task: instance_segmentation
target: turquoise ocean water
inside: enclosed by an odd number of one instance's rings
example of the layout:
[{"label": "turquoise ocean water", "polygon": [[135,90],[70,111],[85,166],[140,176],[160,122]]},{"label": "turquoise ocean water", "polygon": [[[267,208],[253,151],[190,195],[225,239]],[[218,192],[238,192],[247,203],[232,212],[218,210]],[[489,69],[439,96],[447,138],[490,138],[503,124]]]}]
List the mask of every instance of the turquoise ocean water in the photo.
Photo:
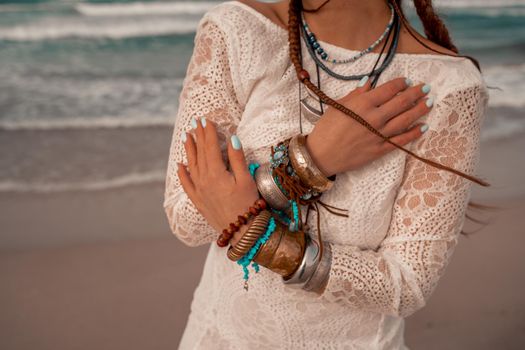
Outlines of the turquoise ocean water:
[{"label": "turquoise ocean water", "polygon": [[[201,1],[40,1],[21,0],[17,1],[0,1],[0,129],[4,135],[22,130],[51,131],[82,128],[113,129],[172,125],[176,114],[178,97],[188,61],[191,55],[195,29],[204,12],[219,2]],[[484,138],[491,139],[509,137],[525,130],[525,96],[522,92],[525,87],[525,0],[517,1],[448,0],[437,2],[439,11],[448,25],[456,43],[463,53],[472,55],[480,60],[488,86],[498,86],[501,90],[491,90],[490,112],[499,116],[487,122]],[[9,188],[15,182],[15,172],[0,171],[0,190]],[[152,178],[161,179],[163,169],[161,164]],[[412,14],[412,24],[417,22]]]}]

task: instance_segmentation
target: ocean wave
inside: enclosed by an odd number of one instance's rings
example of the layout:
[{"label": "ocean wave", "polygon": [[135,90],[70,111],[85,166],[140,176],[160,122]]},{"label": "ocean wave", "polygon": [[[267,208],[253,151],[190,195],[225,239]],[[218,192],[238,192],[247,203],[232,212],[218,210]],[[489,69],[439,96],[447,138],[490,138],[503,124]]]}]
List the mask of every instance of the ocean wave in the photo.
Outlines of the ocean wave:
[{"label": "ocean wave", "polygon": [[44,193],[75,191],[94,191],[125,187],[128,186],[164,182],[166,177],[166,171],[153,171],[146,173],[132,173],[111,179],[80,182],[43,183],[34,183],[15,181],[0,181],[0,192],[21,192]]},{"label": "ocean wave", "polygon": [[462,16],[463,17],[475,16],[484,17],[496,18],[501,17],[525,17],[525,7],[519,7],[515,8],[511,7],[499,7],[459,8],[452,7],[450,12],[445,14],[450,18],[451,16],[456,17]]},{"label": "ocean wave", "polygon": [[82,18],[58,17],[46,18],[33,23],[23,24],[7,27],[0,27],[0,39],[15,41],[33,41],[68,38],[98,38],[121,39],[138,37],[185,34],[194,33],[198,24],[198,19],[187,19],[164,17],[158,17],[132,18],[122,18],[111,20],[100,20],[89,18]]},{"label": "ocean wave", "polygon": [[489,103],[490,107],[502,107],[521,108],[525,107],[525,97],[522,92],[525,85],[525,64],[519,65],[500,65],[490,66],[483,69],[483,74],[487,85],[499,88],[502,90],[490,89],[489,92],[490,96]]},{"label": "ocean wave", "polygon": [[488,112],[489,116],[486,117],[481,133],[481,139],[483,142],[506,139],[519,135],[525,132],[525,123],[521,120],[514,119],[509,117],[495,109]]},{"label": "ocean wave", "polygon": [[76,5],[75,9],[80,13],[87,16],[127,16],[150,15],[173,15],[188,14],[201,15],[203,14],[214,6],[220,4],[220,2],[214,2],[211,1],[207,2],[152,2],[114,3],[97,4],[89,3],[81,3]]},{"label": "ocean wave", "polygon": [[437,0],[434,2],[434,6],[439,7],[464,8],[485,8],[504,7],[523,6],[524,4],[523,0],[468,0]]},{"label": "ocean wave", "polygon": [[130,118],[98,117],[88,119],[82,118],[72,119],[38,120],[0,121],[0,130],[52,130],[75,129],[106,129],[127,128],[150,127],[170,127],[174,125],[174,120],[166,118],[146,118],[142,119],[136,118]]}]

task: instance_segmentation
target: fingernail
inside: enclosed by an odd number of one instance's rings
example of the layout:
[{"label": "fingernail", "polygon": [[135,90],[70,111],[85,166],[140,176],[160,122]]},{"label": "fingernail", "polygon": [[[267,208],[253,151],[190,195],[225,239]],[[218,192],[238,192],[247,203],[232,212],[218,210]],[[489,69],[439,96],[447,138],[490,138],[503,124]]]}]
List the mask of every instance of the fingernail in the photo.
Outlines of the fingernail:
[{"label": "fingernail", "polygon": [[434,97],[429,97],[425,102],[426,106],[430,108],[433,104],[434,99],[432,98]]},{"label": "fingernail", "polygon": [[206,125],[206,118],[204,117],[201,118],[201,123],[204,128]]},{"label": "fingernail", "polygon": [[187,140],[186,132],[182,132],[181,137],[183,143],[185,143]]},{"label": "fingernail", "polygon": [[196,129],[197,127],[197,122],[195,118],[192,118],[191,121],[191,125],[193,129]]},{"label": "fingernail", "polygon": [[427,124],[423,124],[420,128],[420,131],[423,133],[427,131],[428,129],[429,128]]},{"label": "fingernail", "polygon": [[369,76],[365,76],[359,81],[358,86],[359,87],[363,87],[369,79]]},{"label": "fingernail", "polygon": [[413,82],[410,78],[406,78],[405,81],[406,85],[408,86],[412,86]]},{"label": "fingernail", "polygon": [[431,88],[432,87],[428,84],[425,84],[422,88],[422,92],[426,94],[430,92]]},{"label": "fingernail", "polygon": [[234,149],[239,150],[241,147],[241,143],[237,135],[232,135],[231,138],[231,142]]}]

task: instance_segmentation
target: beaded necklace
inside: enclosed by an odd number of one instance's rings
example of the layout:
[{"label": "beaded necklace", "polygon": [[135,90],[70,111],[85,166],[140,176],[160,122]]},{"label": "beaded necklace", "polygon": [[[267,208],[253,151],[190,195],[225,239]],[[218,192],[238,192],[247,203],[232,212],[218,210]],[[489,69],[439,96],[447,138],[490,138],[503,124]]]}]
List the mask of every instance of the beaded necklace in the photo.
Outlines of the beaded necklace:
[{"label": "beaded necklace", "polygon": [[[379,54],[375,65],[371,72],[357,75],[351,75],[347,76],[336,73],[329,68],[317,57],[316,52],[311,45],[307,44],[306,46],[312,58],[320,68],[324,70],[328,74],[339,80],[360,80],[366,75],[377,78],[374,80],[376,81],[382,72],[391,62],[395,54],[397,48],[401,22],[399,20],[397,14],[394,14],[394,19],[393,24],[394,30],[392,31],[388,31],[387,38],[384,44],[383,49],[380,54]],[[385,47],[392,32],[394,36],[392,43],[384,60],[380,67],[376,69],[375,68],[381,57]],[[309,38],[307,33],[303,26],[301,26],[301,32],[305,41],[309,43]]]},{"label": "beaded necklace", "polygon": [[[306,45],[309,51],[310,55],[314,60],[316,64],[317,80],[317,85],[320,90],[321,89],[319,67],[337,79],[344,80],[356,80],[361,79],[365,76],[369,76],[372,77],[372,87],[375,87],[380,75],[390,64],[395,54],[397,47],[400,30],[400,22],[396,12],[394,15],[393,24],[394,30],[389,31],[386,39],[375,63],[370,72],[371,73],[346,76],[338,74],[332,71],[321,62],[317,57],[313,49],[310,45]],[[301,85],[302,85],[299,81],[300,118],[300,130],[302,134],[302,116],[304,115],[306,119],[313,123],[317,122],[324,112],[323,103],[311,93],[309,89],[306,89],[310,96],[316,100],[320,106],[320,110],[310,105],[306,102],[306,98],[302,98]],[[387,44],[391,35],[393,35],[392,43],[385,58],[380,67],[376,69],[380,59],[383,55]],[[303,36],[305,41],[308,41],[308,37],[305,30],[302,30]],[[301,53],[300,57],[303,58]]]},{"label": "beaded necklace", "polygon": [[309,30],[309,28],[304,17],[304,12],[301,12],[301,17],[303,28],[306,33],[308,39],[307,44],[311,46],[321,58],[325,61],[336,64],[341,64],[353,62],[372,51],[376,46],[382,42],[390,31],[392,27],[394,20],[394,16],[395,12],[391,4],[387,4],[390,8],[391,12],[391,16],[389,21],[384,31],[377,40],[372,43],[369,47],[363,50],[357,54],[349,58],[341,60],[335,59],[329,59],[329,56],[325,50],[317,40],[315,34]]}]

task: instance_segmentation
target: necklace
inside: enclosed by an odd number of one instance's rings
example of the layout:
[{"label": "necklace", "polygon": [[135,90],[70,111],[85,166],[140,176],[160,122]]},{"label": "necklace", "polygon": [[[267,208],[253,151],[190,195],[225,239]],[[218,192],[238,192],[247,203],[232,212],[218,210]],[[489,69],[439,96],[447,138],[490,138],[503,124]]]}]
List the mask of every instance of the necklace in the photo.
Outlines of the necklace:
[{"label": "necklace", "polygon": [[[394,17],[394,36],[391,47],[390,45],[387,55],[381,66],[376,71],[376,68],[393,31],[389,31],[387,38],[370,73],[345,77],[341,80],[355,80],[360,79],[366,75],[371,76],[372,78],[372,88],[376,85],[380,75],[383,71],[390,63],[395,53],[397,47],[397,43],[399,35],[400,23],[396,14]],[[323,106],[323,102],[318,99],[317,96],[307,89],[308,94],[318,102],[320,106],[320,110],[308,104],[306,100],[308,98],[302,98],[301,85],[299,82],[300,117],[300,131],[302,134],[302,115],[313,124],[320,119],[324,112]],[[321,63],[312,51],[308,44],[307,46],[311,56],[316,63],[317,79],[317,85],[320,90],[320,80],[319,67],[329,69]],[[335,74],[337,79],[340,75],[331,71],[326,72],[331,75]],[[302,62],[302,55],[300,55],[301,59]]]},{"label": "necklace", "polygon": [[325,61],[330,62],[336,64],[341,64],[353,62],[370,52],[379,44],[380,44],[391,30],[394,20],[394,14],[395,12],[391,4],[387,4],[390,7],[391,13],[390,19],[384,31],[379,38],[375,41],[367,48],[363,50],[357,54],[349,58],[341,60],[335,59],[329,59],[329,55],[327,54],[325,50],[317,40],[315,34],[309,30],[309,28],[304,17],[304,13],[301,11],[301,17],[303,28],[306,33],[307,38],[308,38],[307,42],[318,55]]},{"label": "necklace", "polygon": [[[365,75],[372,76],[376,76],[376,82],[379,75],[391,62],[394,56],[397,47],[401,23],[398,17],[395,13],[393,27],[394,25],[394,30],[388,32],[387,39],[384,44],[386,45],[390,36],[393,32],[394,37],[393,38],[392,44],[383,62],[379,68],[375,69],[381,57],[384,50],[384,45],[382,52],[378,56],[376,64],[371,72],[367,74],[354,75],[346,76],[339,74],[333,71],[324,64],[317,56],[314,50],[311,46],[307,44],[306,46],[313,60],[328,74],[339,80],[358,80],[362,79]],[[300,30],[303,35],[304,40],[308,43],[308,37],[306,32],[302,26],[301,26]]]}]

